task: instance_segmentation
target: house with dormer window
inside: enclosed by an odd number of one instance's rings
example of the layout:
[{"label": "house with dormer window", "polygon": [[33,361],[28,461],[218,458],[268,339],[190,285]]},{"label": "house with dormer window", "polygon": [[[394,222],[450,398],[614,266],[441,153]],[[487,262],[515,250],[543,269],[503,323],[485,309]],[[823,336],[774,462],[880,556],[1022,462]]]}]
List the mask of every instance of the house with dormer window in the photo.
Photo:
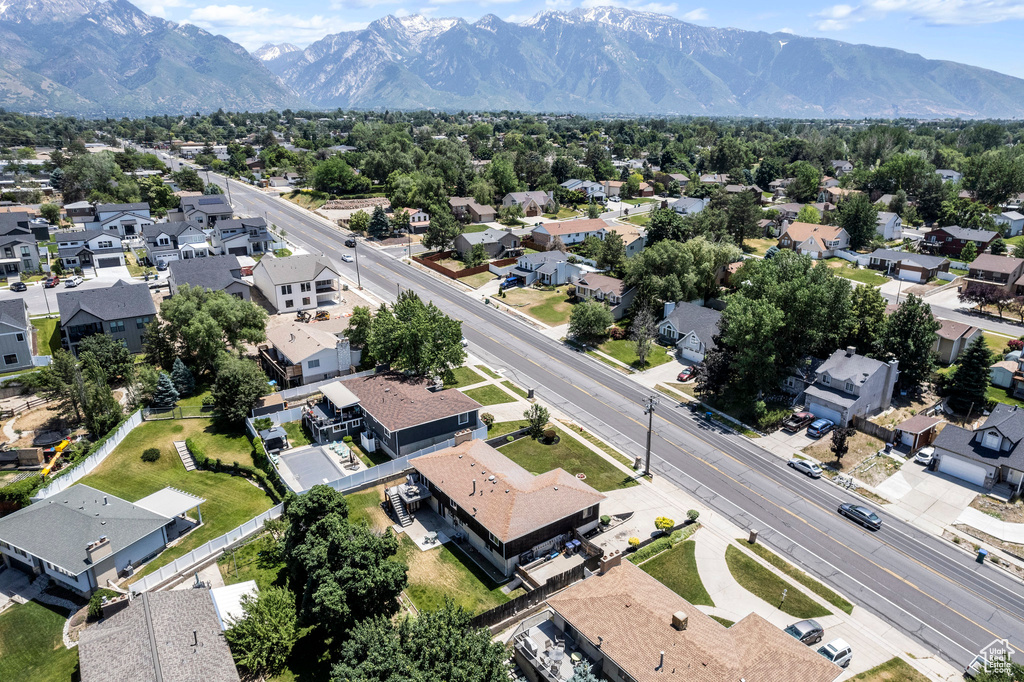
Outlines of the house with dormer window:
[{"label": "house with dormer window", "polygon": [[154,224],[151,214],[150,207],[147,202],[138,202],[123,204],[96,204],[95,209],[96,220],[99,224],[97,228],[103,231],[116,233],[121,237],[129,237],[141,234],[143,229],[148,226]]},{"label": "house with dormer window", "polygon": [[54,238],[58,246],[58,255],[64,268],[71,269],[78,267],[113,267],[125,264],[121,236],[115,231],[107,231],[100,229],[90,229],[92,230],[56,232]]},{"label": "house with dormer window", "polygon": [[262,254],[272,250],[274,240],[267,228],[267,221],[261,217],[220,220],[212,232],[211,239],[214,252],[221,255],[250,256]]},{"label": "house with dormer window", "polygon": [[813,260],[826,259],[835,255],[835,251],[849,248],[850,242],[850,236],[846,230],[838,226],[820,225],[796,221],[787,225],[783,223],[783,230],[778,243],[778,248],[794,250],[803,255],[809,255]]},{"label": "house with dormer window", "polygon": [[174,261],[205,257],[211,255],[211,249],[207,241],[205,232],[197,225],[184,222],[157,223],[143,230],[145,258],[153,265]]},{"label": "house with dormer window", "polygon": [[990,488],[1002,485],[1010,489],[1006,492],[1020,494],[1024,484],[1024,408],[998,403],[981,427],[974,431],[950,424],[941,431],[933,443],[937,460],[937,470],[975,485]]},{"label": "house with dormer window", "polygon": [[836,351],[816,369],[813,382],[804,389],[804,401],[806,409],[817,417],[827,419],[840,426],[847,426],[853,417],[866,417],[888,408],[891,403],[893,390],[899,375],[897,359],[886,363],[857,354],[853,347]]}]

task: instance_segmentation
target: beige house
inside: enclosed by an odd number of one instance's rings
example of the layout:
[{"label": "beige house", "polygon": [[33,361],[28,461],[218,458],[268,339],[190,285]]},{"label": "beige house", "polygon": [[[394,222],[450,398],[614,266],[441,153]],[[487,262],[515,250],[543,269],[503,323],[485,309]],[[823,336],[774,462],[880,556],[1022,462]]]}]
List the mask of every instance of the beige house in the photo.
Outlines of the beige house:
[{"label": "beige house", "polygon": [[849,248],[850,242],[850,236],[846,230],[838,226],[822,225],[800,222],[792,222],[784,227],[778,243],[778,248],[794,250],[801,254],[808,255],[815,260],[829,258],[835,255],[835,251]]}]

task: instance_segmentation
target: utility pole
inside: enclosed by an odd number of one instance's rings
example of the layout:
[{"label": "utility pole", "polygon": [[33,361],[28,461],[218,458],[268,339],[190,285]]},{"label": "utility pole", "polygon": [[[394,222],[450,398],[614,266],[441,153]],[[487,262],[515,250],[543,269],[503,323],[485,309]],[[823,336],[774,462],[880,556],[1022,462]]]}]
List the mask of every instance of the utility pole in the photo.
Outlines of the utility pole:
[{"label": "utility pole", "polygon": [[644,475],[649,477],[650,473],[651,443],[653,427],[653,418],[655,409],[659,402],[658,398],[652,395],[648,397],[644,400],[645,410],[645,414],[649,416],[649,424],[646,445],[646,459]]},{"label": "utility pole", "polygon": [[357,277],[357,289],[362,290],[361,283],[359,264],[359,259],[357,245],[358,245],[358,241],[355,236],[355,233],[353,233],[353,239],[355,246],[353,246],[353,252],[355,256],[355,265]]}]

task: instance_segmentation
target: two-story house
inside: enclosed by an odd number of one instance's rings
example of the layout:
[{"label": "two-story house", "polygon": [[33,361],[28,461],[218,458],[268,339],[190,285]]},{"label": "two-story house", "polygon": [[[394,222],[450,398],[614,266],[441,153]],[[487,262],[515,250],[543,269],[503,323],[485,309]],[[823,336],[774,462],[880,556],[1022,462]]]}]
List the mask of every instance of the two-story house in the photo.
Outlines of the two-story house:
[{"label": "two-story house", "polygon": [[519,257],[515,266],[508,274],[522,278],[524,285],[530,285],[537,281],[550,286],[557,286],[575,281],[582,275],[583,271],[579,266],[568,262],[568,254],[555,250],[550,251],[528,254]]},{"label": "two-story house", "polygon": [[853,171],[854,167],[850,161],[846,160],[833,160],[829,162],[833,170],[834,177],[838,178]]},{"label": "two-story house", "polygon": [[177,214],[168,215],[169,220],[173,219],[185,221],[199,226],[204,229],[211,229],[221,220],[230,220],[233,215],[233,209],[225,195],[182,196]]},{"label": "two-story house", "polygon": [[78,224],[95,222],[96,218],[95,205],[85,200],[64,205],[63,208],[68,220]]},{"label": "two-story house", "polygon": [[680,302],[666,302],[664,308],[664,319],[659,323],[658,330],[662,342],[675,346],[680,358],[691,362],[698,363],[704,360],[707,352],[715,348],[714,338],[718,333],[718,327],[722,312],[681,300]]},{"label": "two-story house", "polygon": [[941,325],[937,332],[937,338],[933,350],[937,353],[939,365],[947,366],[957,361],[959,357],[975,339],[983,335],[982,329],[974,326],[948,320],[939,320]]},{"label": "two-story house", "polygon": [[969,266],[968,275],[966,279],[969,284],[974,282],[991,285],[999,288],[1010,295],[1015,294],[1018,281],[1024,273],[1024,259],[982,253]]},{"label": "two-story house", "polygon": [[922,246],[931,252],[950,257],[959,257],[963,249],[968,242],[974,242],[978,254],[984,253],[995,239],[999,237],[999,233],[991,230],[964,228],[954,225],[934,229],[927,233],[922,242]]},{"label": "two-story house", "polygon": [[429,226],[430,222],[430,217],[428,212],[420,208],[393,208],[393,215],[397,215],[398,213],[403,211],[408,215],[409,221],[409,232],[415,234],[421,234],[425,232]]},{"label": "two-story house", "polygon": [[886,363],[857,354],[854,348],[850,347],[845,350],[837,350],[823,363],[818,367],[812,384],[804,389],[805,408],[819,418],[829,419],[838,426],[847,426],[853,417],[865,417],[887,408],[891,403],[892,395],[899,373],[897,359]]},{"label": "two-story house", "polygon": [[626,258],[630,258],[642,252],[646,244],[646,234],[638,227],[632,224],[626,223],[615,223],[606,227],[609,233],[614,232],[618,234],[622,239],[625,249]]},{"label": "two-story house", "polygon": [[339,281],[341,268],[328,257],[314,254],[303,254],[278,258],[264,256],[253,269],[253,283],[278,313],[287,313],[315,308],[319,305],[337,303],[341,287]]},{"label": "two-story house", "polygon": [[599,182],[576,179],[570,179],[559,185],[567,191],[578,191],[585,195],[589,201],[603,202],[607,197],[604,185]]},{"label": "two-story house", "polygon": [[898,214],[886,211],[881,211],[877,213],[876,229],[877,233],[886,241],[889,241],[902,239],[902,221]]},{"label": "two-story house", "polygon": [[313,325],[293,323],[289,325],[271,327],[266,331],[267,343],[258,346],[260,363],[269,377],[276,380],[282,389],[313,383],[350,373],[353,366],[358,365],[362,353],[352,350],[343,330],[329,331],[320,324]]},{"label": "two-story house", "polygon": [[153,265],[164,264],[174,261],[205,257],[210,255],[211,249],[206,239],[206,234],[198,225],[186,222],[169,222],[155,224],[145,228],[143,232],[144,243],[142,247],[146,259]]},{"label": "two-story house", "polygon": [[58,247],[58,255],[64,268],[71,269],[78,267],[93,267],[97,268],[123,266],[125,262],[121,236],[115,231],[105,231],[100,228],[78,231],[65,231],[55,233],[54,238]]},{"label": "two-story house", "polygon": [[925,282],[935,277],[941,272],[948,272],[951,263],[946,257],[882,249],[878,249],[871,253],[868,267],[885,272],[892,277],[906,281]]},{"label": "two-story house", "polygon": [[460,258],[464,258],[478,243],[482,245],[490,259],[498,259],[517,256],[521,254],[522,250],[520,238],[512,232],[490,228],[481,232],[462,233],[454,240],[453,247]]},{"label": "two-story house", "polygon": [[122,342],[133,353],[142,353],[145,328],[156,316],[157,311],[147,283],[128,283],[120,280],[108,287],[92,289],[71,289],[57,294],[62,341],[64,348],[77,354],[78,345],[82,338],[93,334],[102,333]]},{"label": "two-story house", "polygon": [[219,220],[213,230],[212,237],[212,243],[214,252],[221,255],[250,256],[266,253],[272,250],[274,240],[268,229],[266,220],[261,217],[248,217],[236,219]]},{"label": "two-story house", "polygon": [[636,287],[627,288],[622,280],[612,277],[595,273],[586,273],[577,280],[575,286],[576,298],[583,300],[591,299],[605,302],[611,309],[614,319],[618,320],[622,318],[629,307],[632,303],[636,293]]},{"label": "two-story house", "polygon": [[130,237],[141,234],[144,228],[154,223],[151,214],[150,205],[146,202],[122,204],[105,204],[97,203],[95,209],[96,220],[99,224],[98,229],[107,232],[113,232],[122,237]]},{"label": "two-story house", "polygon": [[523,208],[524,217],[536,217],[541,215],[545,212],[547,208],[553,204],[553,194],[550,192],[538,191],[531,191],[527,192],[513,192],[508,194],[503,198],[502,205],[505,206],[517,205]]},{"label": "two-story house", "polygon": [[25,369],[33,368],[34,326],[29,322],[27,305],[22,298],[0,300],[0,357],[3,361],[1,366],[4,372],[8,372]]},{"label": "two-story house", "polygon": [[496,220],[496,210],[491,206],[480,205],[473,197],[453,197],[448,200],[454,215],[459,221],[474,223],[492,222]]},{"label": "two-story house", "polygon": [[176,295],[180,287],[185,285],[204,288],[209,291],[221,291],[246,301],[251,300],[250,285],[242,279],[242,269],[237,257],[232,255],[182,259],[169,262],[168,281],[171,296]]},{"label": "two-story house", "polygon": [[1024,231],[1024,215],[1017,211],[1006,211],[994,216],[995,223],[1003,228],[1006,237],[1020,236]]},{"label": "two-story house", "polygon": [[1024,408],[998,403],[979,429],[973,431],[949,423],[938,435],[933,443],[937,460],[936,470],[978,486],[989,488],[1002,484],[1009,488],[1008,492],[1019,494],[1024,486]]},{"label": "two-story house", "polygon": [[13,229],[0,236],[0,277],[10,279],[19,277],[21,272],[33,272],[38,270],[40,265],[39,250],[35,239],[27,229]]},{"label": "two-story house", "polygon": [[848,249],[850,242],[850,237],[846,230],[838,226],[822,225],[799,222],[794,222],[783,226],[783,230],[778,243],[778,248],[794,250],[801,254],[808,255],[813,259],[825,259],[834,256],[836,250]]},{"label": "two-story house", "polygon": [[935,173],[940,176],[940,177],[944,183],[949,182],[959,182],[962,178],[962,173],[949,169],[936,169]]},{"label": "two-story house", "polygon": [[569,246],[582,243],[589,236],[595,236],[603,240],[608,231],[607,223],[600,219],[577,219],[565,221],[544,223],[534,228],[530,235],[534,242],[542,247],[546,247],[554,242],[556,236],[565,246]]}]

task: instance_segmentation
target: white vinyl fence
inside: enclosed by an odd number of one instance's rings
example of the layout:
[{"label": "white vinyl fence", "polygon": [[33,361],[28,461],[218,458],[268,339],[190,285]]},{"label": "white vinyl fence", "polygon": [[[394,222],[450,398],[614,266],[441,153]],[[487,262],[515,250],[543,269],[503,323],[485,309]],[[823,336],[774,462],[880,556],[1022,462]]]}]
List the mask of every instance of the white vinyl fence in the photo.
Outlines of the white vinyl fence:
[{"label": "white vinyl fence", "polygon": [[870,256],[863,254],[859,254],[854,252],[842,250],[835,250],[835,256],[862,266],[867,266],[870,262]]},{"label": "white vinyl fence", "polygon": [[129,587],[136,594],[150,590],[193,566],[221,553],[232,544],[262,530],[266,520],[279,518],[283,512],[283,502],[253,518],[225,534],[206,543],[171,563],[144,577]]},{"label": "white vinyl fence", "polygon": [[131,431],[142,423],[141,409],[132,414],[118,429],[111,437],[107,439],[99,449],[82,462],[69,473],[56,478],[47,486],[43,488],[33,497],[33,501],[39,501],[61,492],[86,476],[100,464],[123,440]]}]

